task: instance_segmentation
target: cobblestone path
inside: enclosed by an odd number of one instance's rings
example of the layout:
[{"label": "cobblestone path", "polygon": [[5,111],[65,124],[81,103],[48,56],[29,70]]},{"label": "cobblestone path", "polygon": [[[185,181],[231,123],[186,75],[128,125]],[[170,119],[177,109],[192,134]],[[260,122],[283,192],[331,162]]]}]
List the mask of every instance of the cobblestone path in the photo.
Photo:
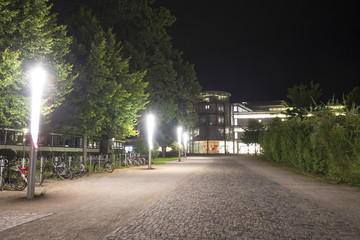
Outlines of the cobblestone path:
[{"label": "cobblestone path", "polygon": [[360,239],[360,224],[358,219],[330,210],[318,204],[305,199],[284,187],[257,174],[243,166],[240,161],[233,158],[219,158],[208,166],[180,185],[175,190],[168,194],[146,210],[135,217],[125,225],[121,226],[105,238],[109,240],[118,239]]}]

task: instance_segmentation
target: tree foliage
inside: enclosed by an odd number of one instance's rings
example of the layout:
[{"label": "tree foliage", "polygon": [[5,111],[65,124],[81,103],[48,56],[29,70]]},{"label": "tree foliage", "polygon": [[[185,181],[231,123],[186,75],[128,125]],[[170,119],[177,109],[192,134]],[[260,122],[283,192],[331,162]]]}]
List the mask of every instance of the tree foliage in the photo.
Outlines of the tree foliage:
[{"label": "tree foliage", "polygon": [[263,132],[264,128],[264,125],[260,122],[254,119],[250,119],[248,122],[247,126],[243,135],[241,138],[242,141],[246,144],[258,144],[259,142],[259,136],[262,130]]},{"label": "tree foliage", "polygon": [[24,127],[29,117],[28,94],[29,85],[27,73],[32,66],[37,63],[42,63],[46,68],[50,76],[46,88],[44,99],[43,109],[44,115],[52,112],[56,107],[60,106],[64,99],[64,95],[71,91],[72,83],[74,76],[71,74],[72,70],[72,66],[66,62],[64,57],[69,53],[69,46],[71,42],[71,38],[67,36],[66,27],[62,25],[57,25],[56,15],[50,13],[51,5],[49,5],[47,0],[5,0],[0,2],[0,34],[1,38],[0,43],[0,77],[1,81],[0,108],[0,123],[17,127]]},{"label": "tree foliage", "polygon": [[286,164],[297,168],[304,171],[323,174],[338,182],[345,182],[355,184],[360,184],[360,120],[357,109],[346,110],[345,115],[337,115],[326,108],[313,112],[313,117],[302,119],[298,116],[285,121],[273,121],[261,135],[261,145],[264,151],[264,155],[267,159]]},{"label": "tree foliage", "polygon": [[359,107],[360,105],[360,86],[359,88],[358,86],[353,89],[346,95],[345,102],[346,108],[350,110],[351,109],[354,107]]},{"label": "tree foliage", "polygon": [[[245,131],[242,136],[241,139],[243,142],[244,143],[248,145],[251,144],[255,144],[255,146],[260,143],[260,141],[259,137],[261,133],[264,129],[264,125],[260,122],[254,119],[250,119],[248,122],[247,126],[245,129]],[[256,153],[256,148],[255,150],[255,155]]]},{"label": "tree foliage", "polygon": [[103,140],[101,144],[102,153],[107,152],[108,143],[108,139],[115,137],[120,138],[135,135],[136,131],[134,129],[138,116],[139,110],[143,109],[147,101],[147,95],[143,92],[147,84],[143,80],[145,72],[141,72],[129,73],[129,64],[128,60],[122,56],[120,43],[116,41],[115,36],[110,29],[105,32],[96,17],[92,14],[91,10],[86,10],[82,7],[79,12],[74,14],[69,21],[69,29],[74,38],[74,43],[72,46],[72,51],[71,60],[74,64],[78,77],[74,83],[74,89],[67,97],[67,110],[69,119],[65,120],[69,126],[71,124],[76,131],[86,136],[101,136]]},{"label": "tree foliage", "polygon": [[[146,89],[150,101],[147,108],[156,115],[161,127],[169,129],[175,125],[182,124],[189,127],[194,125],[196,117],[193,104],[201,89],[197,79],[193,65],[183,60],[181,52],[173,48],[172,40],[166,30],[175,22],[175,17],[171,15],[168,9],[162,7],[158,8],[153,7],[154,1],[146,0],[132,0],[128,1],[106,0],[101,2],[97,1],[88,1],[86,4],[94,10],[94,14],[99,18],[103,27],[107,28],[111,27],[116,34],[118,40],[122,42],[125,56],[130,58],[129,64],[131,72],[146,71],[145,81],[149,83]],[[172,138],[172,131],[163,131],[159,139],[167,139]],[[161,145],[167,144],[172,141],[161,141]]]},{"label": "tree foliage", "polygon": [[314,109],[319,102],[320,98],[322,95],[322,89],[320,89],[320,86],[317,82],[316,84],[311,81],[310,86],[308,86],[302,83],[299,85],[295,85],[291,88],[288,89],[288,92],[287,97],[290,101],[288,102],[288,106],[292,108],[292,110],[288,110],[288,114],[295,116],[305,117],[304,116],[310,111]]}]

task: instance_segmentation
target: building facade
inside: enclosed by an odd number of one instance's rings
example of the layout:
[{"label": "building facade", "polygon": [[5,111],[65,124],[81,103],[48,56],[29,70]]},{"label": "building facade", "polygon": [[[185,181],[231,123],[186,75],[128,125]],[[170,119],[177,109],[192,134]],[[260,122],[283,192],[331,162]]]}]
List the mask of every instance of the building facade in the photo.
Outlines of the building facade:
[{"label": "building facade", "polygon": [[254,145],[246,145],[240,140],[245,130],[250,119],[254,119],[262,123],[266,126],[272,119],[279,118],[284,120],[287,116],[283,113],[285,110],[283,101],[254,102],[230,103],[231,93],[220,91],[202,91],[195,107],[198,118],[196,125],[192,131],[190,145],[190,152],[200,154],[223,154],[228,153],[237,154],[254,153],[260,149]]}]

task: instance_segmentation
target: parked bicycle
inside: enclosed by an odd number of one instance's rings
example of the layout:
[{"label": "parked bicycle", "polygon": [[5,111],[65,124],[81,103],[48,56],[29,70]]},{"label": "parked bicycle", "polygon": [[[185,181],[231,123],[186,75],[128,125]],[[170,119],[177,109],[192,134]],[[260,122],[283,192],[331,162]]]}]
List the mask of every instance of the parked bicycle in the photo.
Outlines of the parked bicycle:
[{"label": "parked bicycle", "polygon": [[61,158],[56,158],[49,160],[44,159],[44,164],[42,168],[42,172],[40,181],[40,185],[42,184],[45,179],[45,178],[49,178],[58,177],[62,179],[71,179],[73,176],[73,171],[72,167],[67,165]]},{"label": "parked bicycle", "polygon": [[[101,168],[105,170],[106,172],[110,173],[114,171],[114,165],[111,161],[107,161],[107,160],[100,156],[100,158],[95,158],[94,160],[93,171],[96,172],[100,172]],[[101,163],[102,162],[104,163]]]},{"label": "parked bicycle", "polygon": [[86,167],[83,163],[82,158],[76,157],[78,158],[73,158],[75,159],[71,161],[71,164],[73,172],[73,177],[76,178],[82,177],[86,172],[87,171]]},{"label": "parked bicycle", "polygon": [[25,181],[20,171],[13,169],[13,165],[15,165],[15,161],[11,161],[11,162],[4,158],[4,157],[0,156],[0,180],[1,178],[0,187],[1,192],[7,184],[8,185],[14,190],[21,191],[25,189],[27,185],[27,181]]}]

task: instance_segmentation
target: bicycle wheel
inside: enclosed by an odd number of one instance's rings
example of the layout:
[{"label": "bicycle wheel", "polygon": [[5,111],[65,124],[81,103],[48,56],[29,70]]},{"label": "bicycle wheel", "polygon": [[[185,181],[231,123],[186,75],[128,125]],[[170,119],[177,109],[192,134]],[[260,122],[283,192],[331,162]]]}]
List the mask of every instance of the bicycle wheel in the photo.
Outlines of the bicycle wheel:
[{"label": "bicycle wheel", "polygon": [[60,166],[62,167],[57,167],[56,170],[59,177],[64,180],[65,179],[70,179],[68,180],[72,179],[73,174],[73,170],[72,167],[64,166]]},{"label": "bicycle wheel", "polygon": [[110,173],[114,171],[114,167],[113,163],[112,163],[108,161],[108,162],[105,163],[103,168],[104,168],[106,172]]},{"label": "bicycle wheel", "polygon": [[26,181],[23,179],[20,172],[12,169],[10,169],[9,171],[8,180],[9,178],[9,183],[12,189],[19,191],[21,191],[25,189],[27,185]]},{"label": "bicycle wheel", "polygon": [[74,171],[73,177],[81,177],[85,174],[86,170],[85,165],[83,164],[78,164],[73,167]]}]

